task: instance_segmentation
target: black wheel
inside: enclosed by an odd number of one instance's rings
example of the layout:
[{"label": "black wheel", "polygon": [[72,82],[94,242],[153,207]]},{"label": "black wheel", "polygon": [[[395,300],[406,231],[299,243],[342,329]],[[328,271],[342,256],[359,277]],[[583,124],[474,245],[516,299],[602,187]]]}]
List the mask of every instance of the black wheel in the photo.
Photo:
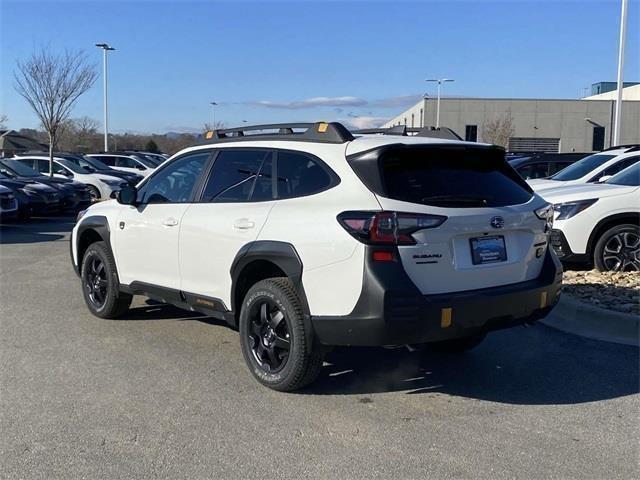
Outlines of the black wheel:
[{"label": "black wheel", "polygon": [[104,242],[95,242],[88,247],[84,255],[81,268],[81,279],[84,299],[91,312],[95,315],[102,318],[117,318],[128,310],[133,296],[119,291],[119,281],[114,260],[110,250]]},{"label": "black wheel", "polygon": [[91,185],[87,185],[90,195],[92,201],[96,201],[100,199],[100,193],[98,189],[95,186]]},{"label": "black wheel", "polygon": [[316,379],[321,369],[324,355],[320,345],[311,345],[307,339],[304,315],[301,302],[293,286],[288,278],[271,278],[259,282],[250,288],[246,295],[242,305],[239,322],[240,338],[243,355],[251,372],[260,383],[275,390],[284,391],[292,391],[303,387]]},{"label": "black wheel", "polygon": [[438,352],[447,353],[461,353],[472,349],[479,345],[483,341],[487,334],[481,333],[483,334],[476,334],[471,336],[443,341],[430,343],[426,344],[427,349]]},{"label": "black wheel", "polygon": [[596,268],[600,271],[640,271],[640,226],[629,224],[614,226],[602,234],[595,246],[594,251],[594,261]]}]

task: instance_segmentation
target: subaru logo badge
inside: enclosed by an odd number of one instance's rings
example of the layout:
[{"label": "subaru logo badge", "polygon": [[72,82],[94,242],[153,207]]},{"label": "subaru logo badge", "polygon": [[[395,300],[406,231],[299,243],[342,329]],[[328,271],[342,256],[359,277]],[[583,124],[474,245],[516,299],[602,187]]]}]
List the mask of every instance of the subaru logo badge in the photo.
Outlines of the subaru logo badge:
[{"label": "subaru logo badge", "polygon": [[491,226],[496,229],[500,229],[504,227],[504,221],[503,217],[498,216],[494,216],[496,217],[491,218],[490,223]]}]

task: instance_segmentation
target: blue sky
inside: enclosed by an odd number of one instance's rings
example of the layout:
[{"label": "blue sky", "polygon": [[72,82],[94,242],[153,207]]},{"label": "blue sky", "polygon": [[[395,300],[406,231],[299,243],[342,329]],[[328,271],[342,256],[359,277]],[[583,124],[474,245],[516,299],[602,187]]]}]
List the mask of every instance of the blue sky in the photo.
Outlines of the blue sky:
[{"label": "blue sky", "polygon": [[[210,100],[218,101],[216,118],[231,127],[245,120],[251,123],[291,121],[337,120],[363,126],[394,116],[425,93],[434,94],[434,87],[423,82],[426,77],[445,76],[456,80],[446,86],[446,94],[468,96],[554,98],[576,98],[591,83],[616,77],[620,0],[589,1],[425,1],[323,1],[260,2],[238,1],[60,1],[0,0],[1,98],[0,113],[8,115],[10,128],[36,127],[39,123],[23,99],[13,90],[13,71],[17,59],[24,58],[43,45],[53,50],[84,49],[101,73],[101,52],[93,44],[105,41],[116,47],[109,62],[110,122],[111,131],[156,132],[198,130],[211,118]],[[625,79],[640,82],[640,1],[630,0]],[[72,115],[102,119],[102,77],[79,101]]]}]

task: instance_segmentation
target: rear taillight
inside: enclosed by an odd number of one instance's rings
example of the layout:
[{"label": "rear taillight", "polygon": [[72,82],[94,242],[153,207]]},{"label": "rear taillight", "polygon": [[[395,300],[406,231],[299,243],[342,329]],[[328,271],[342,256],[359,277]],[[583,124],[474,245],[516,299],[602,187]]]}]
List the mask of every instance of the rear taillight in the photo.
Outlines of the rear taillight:
[{"label": "rear taillight", "polygon": [[413,245],[417,243],[411,235],[420,230],[438,227],[447,220],[446,216],[406,213],[385,211],[379,212],[348,211],[339,214],[337,218],[339,222],[350,234],[363,243],[375,245]]}]

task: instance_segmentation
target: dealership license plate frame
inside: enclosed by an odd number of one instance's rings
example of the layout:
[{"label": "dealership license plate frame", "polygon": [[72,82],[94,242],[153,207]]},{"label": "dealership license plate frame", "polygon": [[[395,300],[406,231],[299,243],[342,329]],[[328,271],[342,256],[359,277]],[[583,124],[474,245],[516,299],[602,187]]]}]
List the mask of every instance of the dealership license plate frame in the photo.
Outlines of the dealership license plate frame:
[{"label": "dealership license plate frame", "polygon": [[485,265],[505,262],[508,258],[507,253],[505,239],[503,235],[494,235],[490,236],[469,238],[471,252],[471,256],[473,265]]}]

